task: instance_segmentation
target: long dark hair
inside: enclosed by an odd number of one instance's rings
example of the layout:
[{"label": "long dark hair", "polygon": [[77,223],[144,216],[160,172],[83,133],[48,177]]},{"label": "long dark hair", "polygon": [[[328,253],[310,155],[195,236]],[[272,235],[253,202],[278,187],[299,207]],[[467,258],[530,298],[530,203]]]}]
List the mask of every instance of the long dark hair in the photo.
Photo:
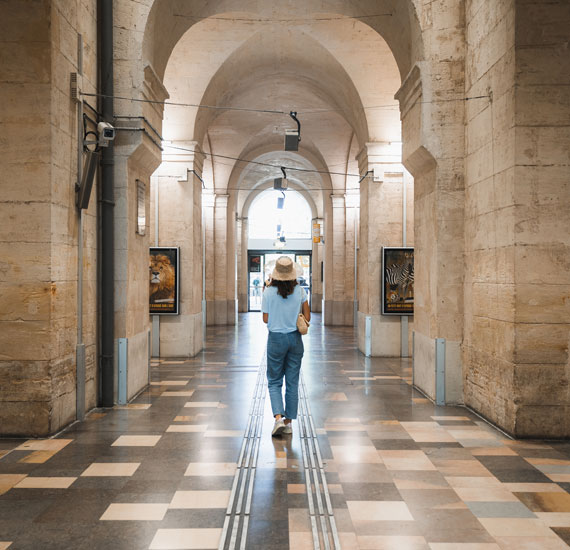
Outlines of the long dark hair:
[{"label": "long dark hair", "polygon": [[277,288],[277,293],[285,299],[293,293],[295,287],[298,283],[296,279],[283,281],[279,280],[272,279],[272,280],[269,286],[273,286]]}]

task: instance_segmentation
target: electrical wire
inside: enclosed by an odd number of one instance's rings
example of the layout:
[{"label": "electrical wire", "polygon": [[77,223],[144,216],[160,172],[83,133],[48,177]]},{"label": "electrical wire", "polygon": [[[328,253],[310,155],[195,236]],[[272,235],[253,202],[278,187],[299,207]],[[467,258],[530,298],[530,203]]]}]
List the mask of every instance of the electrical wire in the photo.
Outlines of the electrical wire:
[{"label": "electrical wire", "polygon": [[[250,112],[268,114],[277,114],[290,116],[290,111],[286,111],[269,109],[223,106],[215,106],[211,105],[164,101],[100,94],[83,92],[83,96],[107,98],[141,103],[158,104],[165,106],[174,106],[220,110]],[[421,104],[433,104],[460,101],[468,101],[478,99],[489,98],[488,94],[479,96],[454,98],[417,102]],[[329,112],[338,112],[340,109],[318,109],[303,111],[297,111],[298,115],[302,115],[317,114]],[[397,109],[398,105],[394,103],[389,104],[370,106],[363,106],[363,110],[382,109]]]},{"label": "electrical wire", "polygon": [[[360,177],[360,174],[356,174],[341,172],[327,171],[323,170],[302,168],[285,166],[280,164],[279,165],[262,162],[224,155],[201,152],[201,154],[216,158],[221,158],[245,163],[274,168],[301,172],[325,174],[354,177]],[[178,150],[195,153],[196,151],[178,146],[166,145],[166,148]]]},{"label": "electrical wire", "polygon": [[385,13],[364,15],[348,16],[319,17],[309,18],[285,18],[281,19],[265,18],[230,17],[212,16],[201,17],[177,13],[172,15],[176,17],[198,21],[209,20],[215,20],[235,22],[270,23],[304,23],[321,22],[347,20],[358,20],[370,18],[387,17],[393,16],[393,13]]}]

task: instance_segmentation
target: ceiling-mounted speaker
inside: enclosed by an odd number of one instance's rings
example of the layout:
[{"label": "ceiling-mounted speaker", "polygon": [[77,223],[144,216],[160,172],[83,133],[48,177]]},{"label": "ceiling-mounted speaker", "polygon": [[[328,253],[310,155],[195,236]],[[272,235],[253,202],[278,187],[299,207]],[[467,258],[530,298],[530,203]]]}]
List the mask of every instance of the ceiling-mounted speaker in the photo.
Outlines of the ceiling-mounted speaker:
[{"label": "ceiling-mounted speaker", "polygon": [[90,197],[93,185],[95,174],[99,159],[99,153],[94,151],[88,151],[82,173],[82,178],[80,183],[77,188],[77,207],[80,209],[87,209],[89,204]]},{"label": "ceiling-mounted speaker", "polygon": [[276,190],[284,190],[288,188],[288,180],[285,178],[275,178],[274,180],[274,184],[273,188]]},{"label": "ceiling-mounted speaker", "polygon": [[285,130],[285,151],[298,151],[299,147],[299,132],[296,130]]}]

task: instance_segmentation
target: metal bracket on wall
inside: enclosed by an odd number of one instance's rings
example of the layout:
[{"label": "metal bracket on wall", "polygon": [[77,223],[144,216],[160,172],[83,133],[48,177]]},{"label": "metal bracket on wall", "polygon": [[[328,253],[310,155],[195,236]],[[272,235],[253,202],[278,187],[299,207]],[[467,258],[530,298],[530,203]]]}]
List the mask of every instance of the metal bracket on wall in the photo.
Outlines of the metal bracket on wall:
[{"label": "metal bracket on wall", "polygon": [[128,387],[128,338],[118,338],[118,405],[127,405]]},{"label": "metal bracket on wall", "polygon": [[436,388],[436,405],[445,405],[445,352],[446,342],[444,338],[435,338],[435,366]]}]

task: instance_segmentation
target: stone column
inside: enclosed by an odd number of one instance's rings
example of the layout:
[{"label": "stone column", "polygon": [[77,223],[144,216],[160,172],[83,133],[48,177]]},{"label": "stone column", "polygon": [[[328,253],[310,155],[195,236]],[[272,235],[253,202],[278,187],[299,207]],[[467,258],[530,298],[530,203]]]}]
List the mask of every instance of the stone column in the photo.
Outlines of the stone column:
[{"label": "stone column", "polygon": [[234,227],[230,227],[228,209],[230,195],[226,194],[212,194],[204,206],[204,213],[206,225],[206,279],[207,321],[208,325],[233,325],[236,321],[235,279],[235,272]]},{"label": "stone column", "polygon": [[[371,173],[360,183],[360,222],[358,329],[358,344],[361,351],[372,356],[397,357],[401,356],[401,320],[399,316],[386,316],[381,314],[381,305],[382,293],[381,282],[382,246],[402,246],[403,224],[403,190],[404,174],[399,146],[395,146],[388,143],[368,143],[358,156],[360,173]],[[413,235],[408,235],[406,246],[413,246]]]},{"label": "stone column", "polygon": [[238,266],[238,271],[237,275],[238,279],[238,312],[248,312],[248,295],[249,291],[248,286],[248,217],[237,219],[237,228],[238,244],[237,248]]},{"label": "stone column", "polygon": [[[321,262],[324,262],[324,247],[323,243],[312,243],[312,277],[311,286],[312,290],[311,307],[313,312],[322,312],[323,302],[323,283],[321,277]],[[321,232],[324,225],[324,220],[321,218],[315,218],[312,223],[318,223],[321,227]]]},{"label": "stone column", "polygon": [[332,205],[332,214],[328,215],[326,220],[327,246],[329,250],[329,257],[332,264],[328,272],[329,277],[326,283],[325,312],[325,325],[349,326],[353,324],[353,303],[352,296],[348,296],[347,283],[351,285],[349,264],[354,266],[354,262],[350,263],[353,256],[353,250],[349,251],[347,257],[347,235],[348,239],[348,246],[354,246],[353,240],[351,245],[350,235],[355,231],[347,226],[346,198],[344,193],[331,195]]},{"label": "stone column", "polygon": [[158,194],[158,246],[176,246],[180,248],[180,314],[176,316],[160,316],[160,357],[192,357],[202,349],[202,232],[201,211],[202,183],[201,179],[203,156],[196,142],[176,142],[176,146],[189,150],[185,151],[166,148],[163,158],[163,162],[153,177],[153,185],[159,185]]},{"label": "stone column", "polygon": [[214,275],[215,271],[214,252],[214,213],[215,195],[211,189],[203,191],[202,201],[203,237],[205,249],[204,253],[205,271],[205,287],[206,309],[206,321],[207,325],[214,325]]}]

